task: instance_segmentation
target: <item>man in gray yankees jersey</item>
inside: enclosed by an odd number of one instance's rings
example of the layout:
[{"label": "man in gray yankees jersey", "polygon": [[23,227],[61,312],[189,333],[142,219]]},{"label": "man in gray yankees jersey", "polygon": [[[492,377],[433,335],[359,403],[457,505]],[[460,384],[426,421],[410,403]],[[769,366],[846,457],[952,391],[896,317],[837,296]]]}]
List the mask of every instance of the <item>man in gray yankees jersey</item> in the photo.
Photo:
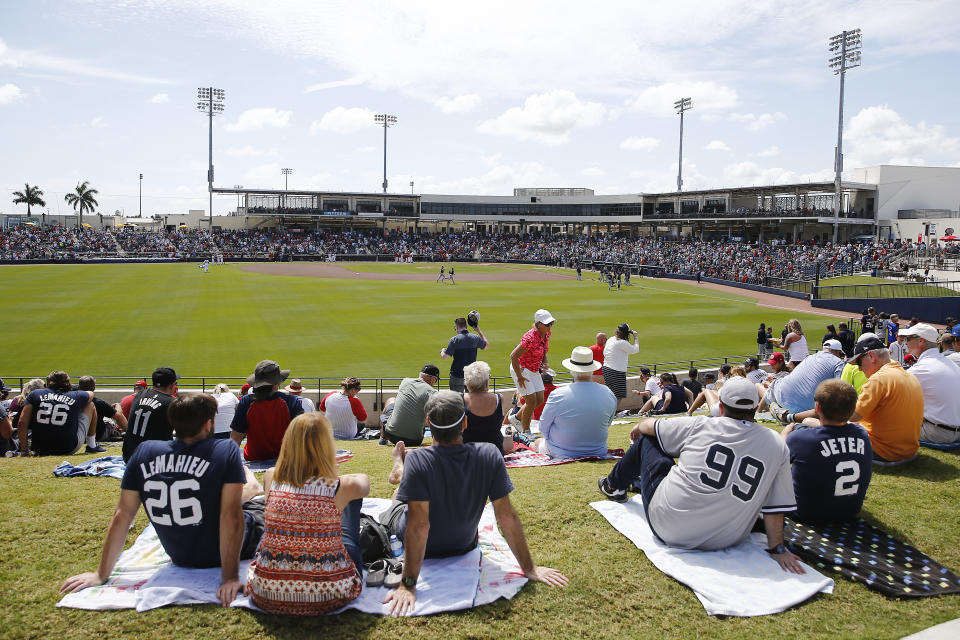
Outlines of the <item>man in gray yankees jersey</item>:
[{"label": "man in gray yankees jersey", "polygon": [[643,420],[630,432],[634,443],[608,476],[599,480],[600,491],[611,500],[626,501],[626,489],[638,479],[649,525],[656,536],[671,546],[690,549],[716,550],[735,545],[746,538],[761,513],[769,544],[768,551],[784,570],[796,573],[806,573],[798,559],[783,544],[783,514],[795,510],[796,501],[793,490],[788,448],[776,432],[754,423],[752,418],[759,399],[755,384],[740,377],[727,380],[720,392],[720,417],[701,416]]}]

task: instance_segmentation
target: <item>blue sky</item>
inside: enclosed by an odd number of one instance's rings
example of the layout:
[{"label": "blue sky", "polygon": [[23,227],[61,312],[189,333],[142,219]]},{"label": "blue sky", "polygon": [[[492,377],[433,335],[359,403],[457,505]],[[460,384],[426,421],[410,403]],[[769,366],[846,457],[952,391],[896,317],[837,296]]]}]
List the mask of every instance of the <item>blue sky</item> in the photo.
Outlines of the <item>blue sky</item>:
[{"label": "blue sky", "polygon": [[[62,194],[84,179],[100,191],[101,211],[137,213],[138,174],[143,172],[143,214],[206,209],[207,120],[196,110],[196,87],[212,85],[226,90],[226,111],[214,120],[216,185],[283,188],[282,167],[293,167],[290,188],[379,191],[382,178],[382,131],[373,124],[373,113],[395,113],[400,123],[389,131],[388,170],[391,191],[434,193],[512,194],[512,187],[584,186],[605,194],[672,190],[676,181],[678,124],[672,101],[690,95],[695,105],[684,121],[684,188],[821,180],[832,173],[839,82],[826,66],[828,37],[847,28],[863,29],[863,66],[847,74],[845,168],[886,163],[960,166],[960,38],[960,14],[954,1],[733,0],[646,2],[396,2],[358,0],[271,2],[253,0],[37,1],[0,3],[0,141],[0,213],[25,210],[10,203],[9,192],[28,182],[44,189],[50,213],[67,212]],[[215,213],[227,213],[237,200],[214,198]]]}]

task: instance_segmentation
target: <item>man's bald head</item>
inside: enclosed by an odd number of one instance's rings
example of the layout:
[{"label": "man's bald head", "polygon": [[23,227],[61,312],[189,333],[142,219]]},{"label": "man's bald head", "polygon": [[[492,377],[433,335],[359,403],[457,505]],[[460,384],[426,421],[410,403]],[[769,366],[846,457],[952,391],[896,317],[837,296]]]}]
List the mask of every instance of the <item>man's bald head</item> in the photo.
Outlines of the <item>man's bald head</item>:
[{"label": "man's bald head", "polygon": [[607,340],[607,336],[606,334],[601,332],[597,334],[596,339],[596,344],[600,346],[603,346]]}]

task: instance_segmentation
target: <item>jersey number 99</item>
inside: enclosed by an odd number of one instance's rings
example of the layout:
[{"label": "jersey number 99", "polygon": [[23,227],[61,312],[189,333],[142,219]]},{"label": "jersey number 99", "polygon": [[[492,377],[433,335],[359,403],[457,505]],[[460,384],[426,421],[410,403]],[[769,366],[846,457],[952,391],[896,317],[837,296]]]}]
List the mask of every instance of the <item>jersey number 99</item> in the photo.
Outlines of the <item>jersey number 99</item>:
[{"label": "jersey number 99", "polygon": [[[704,461],[705,466],[718,473],[714,476],[702,471],[699,480],[706,486],[714,489],[721,490],[727,486],[736,462],[735,452],[730,448],[720,444],[714,444],[709,449]],[[731,488],[732,495],[747,503],[755,494],[764,472],[764,466],[761,461],[750,456],[744,456],[740,461],[736,471],[737,478],[746,486],[741,486],[738,482],[734,482]]]}]

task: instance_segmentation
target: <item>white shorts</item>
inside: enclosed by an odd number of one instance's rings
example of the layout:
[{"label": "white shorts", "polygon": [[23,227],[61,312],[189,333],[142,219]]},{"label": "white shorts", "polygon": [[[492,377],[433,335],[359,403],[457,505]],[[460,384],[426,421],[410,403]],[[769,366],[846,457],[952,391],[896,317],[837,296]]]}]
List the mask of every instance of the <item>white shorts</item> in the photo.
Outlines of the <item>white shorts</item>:
[{"label": "white shorts", "polygon": [[71,455],[77,453],[81,448],[85,447],[90,424],[89,416],[85,414],[81,414],[78,418],[77,430],[76,434],[77,440],[77,446],[76,450],[69,454],[64,455]]},{"label": "white shorts", "polygon": [[531,395],[535,393],[544,391],[544,386],[541,374],[537,372],[532,372],[525,368],[521,370],[523,375],[527,380],[527,384],[521,386],[511,362],[509,366],[510,373],[519,393],[523,397]]}]

